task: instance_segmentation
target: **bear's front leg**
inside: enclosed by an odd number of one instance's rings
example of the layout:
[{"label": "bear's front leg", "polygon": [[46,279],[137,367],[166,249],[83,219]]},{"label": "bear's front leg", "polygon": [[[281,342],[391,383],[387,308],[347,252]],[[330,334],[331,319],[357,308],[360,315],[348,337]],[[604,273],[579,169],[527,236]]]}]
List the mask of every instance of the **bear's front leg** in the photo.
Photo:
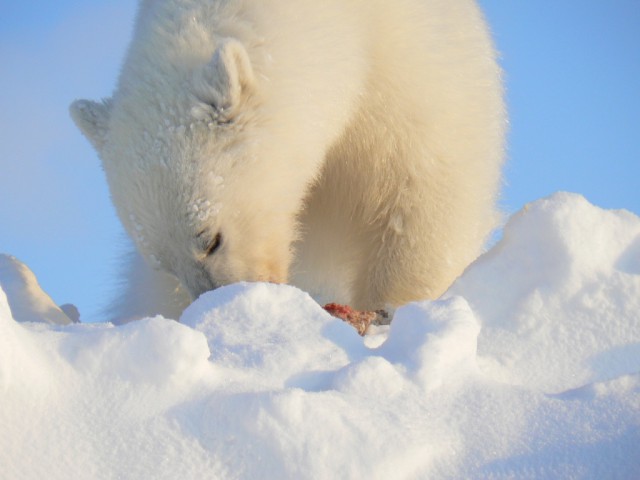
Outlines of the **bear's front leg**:
[{"label": "bear's front leg", "polygon": [[413,301],[436,298],[444,292],[455,276],[451,246],[455,241],[447,241],[438,237],[451,228],[444,221],[436,226],[427,213],[417,207],[408,212],[394,212],[368,226],[365,239],[361,242],[364,254],[358,263],[353,285],[351,304],[357,309],[373,311],[398,307]]}]

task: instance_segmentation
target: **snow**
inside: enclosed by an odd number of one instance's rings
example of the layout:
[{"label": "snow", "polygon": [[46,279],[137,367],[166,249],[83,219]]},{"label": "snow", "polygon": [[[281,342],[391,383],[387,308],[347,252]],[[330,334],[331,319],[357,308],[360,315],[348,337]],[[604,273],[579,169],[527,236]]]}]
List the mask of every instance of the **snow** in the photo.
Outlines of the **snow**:
[{"label": "snow", "polygon": [[347,478],[519,478],[640,479],[640,219],[627,211],[603,211],[577,195],[563,193],[532,203],[508,221],[501,240],[464,273],[440,300],[412,303],[397,309],[390,327],[378,327],[364,338],[325,311],[304,292],[286,285],[236,284],[207,293],[189,307],[178,322],[157,317],[119,326],[108,324],[58,324],[44,311],[40,322],[31,322],[46,293],[18,281],[31,271],[11,257],[0,257],[0,477],[9,479],[128,478],[320,479]]}]

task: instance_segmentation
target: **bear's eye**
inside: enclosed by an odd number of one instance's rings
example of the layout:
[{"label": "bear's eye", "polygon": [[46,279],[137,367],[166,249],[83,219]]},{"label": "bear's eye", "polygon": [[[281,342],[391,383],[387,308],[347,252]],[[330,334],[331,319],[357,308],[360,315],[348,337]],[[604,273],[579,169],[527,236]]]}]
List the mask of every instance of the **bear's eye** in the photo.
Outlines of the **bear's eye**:
[{"label": "bear's eye", "polygon": [[205,251],[206,256],[210,256],[214,254],[219,248],[221,245],[222,241],[222,237],[220,233],[218,233],[214,238],[206,247],[204,251]]}]

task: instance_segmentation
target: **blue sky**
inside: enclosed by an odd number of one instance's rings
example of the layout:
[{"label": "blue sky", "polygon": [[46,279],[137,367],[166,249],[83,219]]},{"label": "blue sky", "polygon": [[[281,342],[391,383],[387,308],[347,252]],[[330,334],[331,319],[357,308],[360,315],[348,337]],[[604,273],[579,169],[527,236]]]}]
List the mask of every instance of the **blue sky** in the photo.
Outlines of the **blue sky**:
[{"label": "blue sky", "polygon": [[[59,303],[75,302],[86,321],[99,319],[99,309],[112,297],[124,235],[110,203],[107,187],[96,155],[70,121],[67,106],[75,98],[99,98],[111,95],[131,30],[137,1],[113,0],[0,1],[0,57],[2,61],[0,113],[0,252],[13,254],[32,267],[44,288]],[[501,203],[506,212],[514,212],[526,203],[560,190],[582,193],[594,204],[607,208],[625,208],[640,215],[640,0],[593,0],[537,1],[481,0],[495,37],[505,74],[510,121],[505,182]]]}]

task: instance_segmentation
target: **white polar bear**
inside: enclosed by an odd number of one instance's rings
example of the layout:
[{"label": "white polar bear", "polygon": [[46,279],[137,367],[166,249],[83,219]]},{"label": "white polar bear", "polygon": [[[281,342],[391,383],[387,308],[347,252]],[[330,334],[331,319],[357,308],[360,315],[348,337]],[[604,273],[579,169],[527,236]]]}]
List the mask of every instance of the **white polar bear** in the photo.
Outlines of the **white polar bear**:
[{"label": "white polar bear", "polygon": [[505,123],[500,71],[483,17],[474,0],[141,0],[133,39],[114,96],[100,103],[80,100],[70,106],[74,121],[99,152],[118,214],[146,262],[133,258],[129,290],[117,315],[163,314],[176,317],[189,299],[218,286],[241,280],[291,282],[323,298],[348,303],[360,309],[374,309],[440,295],[480,251],[498,217],[495,205],[500,180]]}]

